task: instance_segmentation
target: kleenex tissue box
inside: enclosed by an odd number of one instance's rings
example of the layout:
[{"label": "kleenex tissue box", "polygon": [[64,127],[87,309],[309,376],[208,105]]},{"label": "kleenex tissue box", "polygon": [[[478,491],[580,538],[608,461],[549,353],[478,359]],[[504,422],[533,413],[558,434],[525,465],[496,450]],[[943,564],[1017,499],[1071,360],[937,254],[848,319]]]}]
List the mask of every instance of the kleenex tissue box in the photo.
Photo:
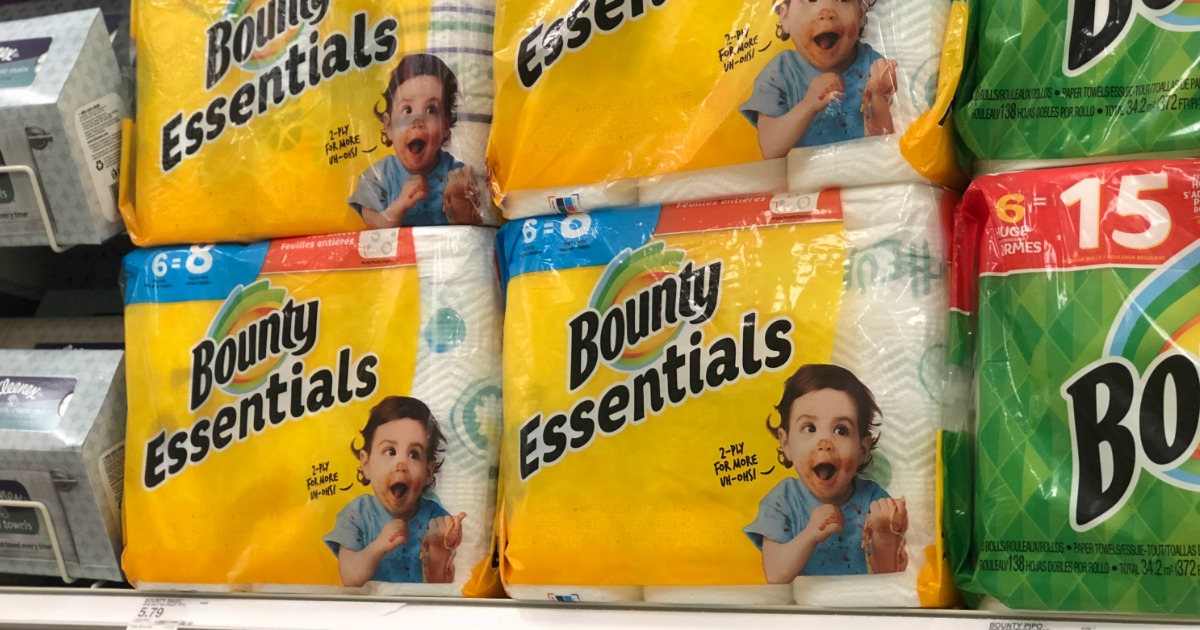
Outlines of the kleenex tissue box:
[{"label": "kleenex tissue box", "polygon": [[[59,555],[69,578],[123,579],[119,561],[121,546],[121,504],[123,483],[126,404],[123,352],[106,350],[70,350],[18,351],[0,350],[0,573],[60,575]],[[12,502],[32,502],[37,505],[13,506]]]},{"label": "kleenex tissue box", "polygon": [[95,9],[0,23],[0,167],[22,169],[17,171],[0,168],[0,246],[48,244],[41,206],[47,207],[56,239],[61,245],[99,243],[122,230],[116,202],[121,146],[121,121],[127,111],[121,75],[100,10]]}]

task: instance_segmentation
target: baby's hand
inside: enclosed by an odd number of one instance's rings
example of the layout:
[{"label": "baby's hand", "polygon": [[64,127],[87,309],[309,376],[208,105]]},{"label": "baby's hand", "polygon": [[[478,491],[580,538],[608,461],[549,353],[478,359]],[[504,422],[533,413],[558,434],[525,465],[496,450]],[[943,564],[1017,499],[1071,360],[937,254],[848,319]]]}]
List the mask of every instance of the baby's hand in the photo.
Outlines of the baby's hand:
[{"label": "baby's hand", "polygon": [[424,177],[419,175],[413,175],[403,184],[400,194],[390,205],[381,212],[363,210],[363,218],[368,227],[374,229],[399,227],[402,223],[407,212],[417,203],[426,198],[429,193],[429,187]]},{"label": "baby's hand", "polygon": [[429,193],[429,187],[425,178],[420,175],[413,175],[408,178],[403,185],[399,196],[398,201],[403,201],[406,209],[410,208],[427,197]]},{"label": "baby's hand", "polygon": [[454,581],[454,550],[461,544],[462,538],[461,523],[466,516],[466,512],[461,512],[456,516],[444,516],[431,520],[422,544],[421,559],[425,581],[429,583],[448,583]]},{"label": "baby's hand", "polygon": [[479,225],[482,221],[478,211],[479,203],[479,194],[475,182],[473,170],[467,166],[449,172],[444,193],[443,209],[450,224],[468,224]]},{"label": "baby's hand", "polygon": [[881,531],[893,534],[902,535],[906,533],[908,528],[908,517],[905,498],[901,497],[899,499],[887,498],[880,499],[871,503],[868,519],[871,524]]},{"label": "baby's hand", "polygon": [[845,82],[838,73],[825,73],[813,80],[809,87],[805,97],[802,102],[807,104],[815,112],[823,111],[831,101],[843,98],[845,91]]},{"label": "baby's hand", "polygon": [[394,519],[383,526],[375,542],[385,549],[385,553],[389,553],[400,546],[407,544],[409,536],[409,530],[406,522],[400,519]]},{"label": "baby's hand", "polygon": [[878,59],[871,66],[866,88],[867,96],[879,96],[885,98],[889,98],[897,92],[897,77],[896,72],[897,64],[894,60]]},{"label": "baby's hand", "polygon": [[834,534],[843,531],[845,524],[844,515],[838,507],[830,504],[823,504],[814,510],[804,531],[809,536],[817,543],[823,542]]},{"label": "baby's hand", "polygon": [[905,498],[898,499],[886,498],[872,502],[863,533],[863,543],[870,572],[874,574],[900,572],[907,568],[907,557],[905,537],[908,527],[908,518]]},{"label": "baby's hand", "polygon": [[466,515],[464,511],[455,516],[443,516],[431,520],[423,542],[423,547],[435,546],[444,549],[456,549],[462,542],[462,522]]}]

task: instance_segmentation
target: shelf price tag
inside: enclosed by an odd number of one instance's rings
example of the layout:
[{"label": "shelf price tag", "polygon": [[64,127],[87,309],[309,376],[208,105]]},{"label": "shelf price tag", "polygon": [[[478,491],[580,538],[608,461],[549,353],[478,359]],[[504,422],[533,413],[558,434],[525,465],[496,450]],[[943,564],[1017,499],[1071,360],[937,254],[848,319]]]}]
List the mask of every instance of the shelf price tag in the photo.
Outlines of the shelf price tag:
[{"label": "shelf price tag", "polygon": [[180,627],[192,626],[194,622],[189,617],[188,612],[189,607],[206,606],[210,603],[206,600],[189,600],[181,598],[147,597],[136,610],[133,620],[127,625],[127,630],[176,630]]}]

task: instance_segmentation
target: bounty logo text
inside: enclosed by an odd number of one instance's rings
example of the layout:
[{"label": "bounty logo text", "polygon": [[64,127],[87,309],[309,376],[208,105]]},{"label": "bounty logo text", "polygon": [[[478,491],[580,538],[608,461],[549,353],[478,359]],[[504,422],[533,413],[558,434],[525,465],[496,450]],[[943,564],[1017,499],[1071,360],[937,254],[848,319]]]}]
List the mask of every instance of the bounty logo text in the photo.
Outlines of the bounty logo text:
[{"label": "bounty logo text", "polygon": [[208,335],[191,349],[192,365],[190,383],[189,411],[194,411],[206,402],[215,385],[233,396],[254,390],[267,380],[289,354],[299,356],[307,354],[315,344],[320,304],[317,299],[297,304],[288,297],[285,289],[272,286],[264,279],[244,289],[233,291],[214,320]]},{"label": "bounty logo text", "polygon": [[665,248],[664,242],[656,241],[635,251],[623,251],[609,266],[595,288],[588,307],[568,322],[570,355],[569,370],[569,391],[573,392],[588,382],[601,361],[619,370],[634,371],[652,363],[660,357],[666,344],[677,336],[685,323],[699,325],[711,319],[719,304],[722,261],[715,261],[699,266],[684,261],[685,253],[681,250]]},{"label": "bounty logo text", "polygon": [[1195,305],[1200,304],[1200,242],[1171,258],[1133,290],[1115,317],[1105,343],[1105,355],[1079,371],[1062,385],[1061,394],[1067,403],[1072,443],[1073,470],[1070,512],[1071,526],[1079,532],[1093,528],[1119,512],[1134,492],[1142,469],[1171,486],[1200,493],[1200,322]]},{"label": "bounty logo text", "polygon": [[317,25],[324,19],[329,7],[329,0],[233,0],[223,18],[216,21],[207,29],[207,62],[206,89],[212,90],[229,71],[232,62],[251,70],[257,70],[282,56],[287,44],[297,37],[305,25]]},{"label": "bounty logo text", "polygon": [[1200,6],[1193,0],[1069,0],[1068,17],[1063,66],[1064,75],[1074,77],[1088,70],[1116,49],[1130,32],[1139,15],[1165,30],[1180,31],[1200,31]]}]

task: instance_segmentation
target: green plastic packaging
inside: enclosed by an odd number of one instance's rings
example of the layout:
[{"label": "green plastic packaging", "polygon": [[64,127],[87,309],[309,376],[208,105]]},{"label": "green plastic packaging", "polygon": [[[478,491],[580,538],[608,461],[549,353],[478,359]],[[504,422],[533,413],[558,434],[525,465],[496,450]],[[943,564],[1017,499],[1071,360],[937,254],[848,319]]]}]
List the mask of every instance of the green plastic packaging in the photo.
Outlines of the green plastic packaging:
[{"label": "green plastic packaging", "polygon": [[961,361],[973,356],[976,399],[974,421],[943,436],[946,522],[950,525],[948,552],[960,587],[973,602],[987,595],[1014,609],[1200,614],[1200,220],[1200,160],[1134,162],[980,177],[965,194],[956,230],[954,316],[971,338],[953,346]]},{"label": "green plastic packaging", "polygon": [[968,57],[956,102],[955,122],[966,148],[980,160],[1051,160],[1200,150],[1200,40],[1200,3],[1195,0],[970,0],[970,24],[966,49]]}]

